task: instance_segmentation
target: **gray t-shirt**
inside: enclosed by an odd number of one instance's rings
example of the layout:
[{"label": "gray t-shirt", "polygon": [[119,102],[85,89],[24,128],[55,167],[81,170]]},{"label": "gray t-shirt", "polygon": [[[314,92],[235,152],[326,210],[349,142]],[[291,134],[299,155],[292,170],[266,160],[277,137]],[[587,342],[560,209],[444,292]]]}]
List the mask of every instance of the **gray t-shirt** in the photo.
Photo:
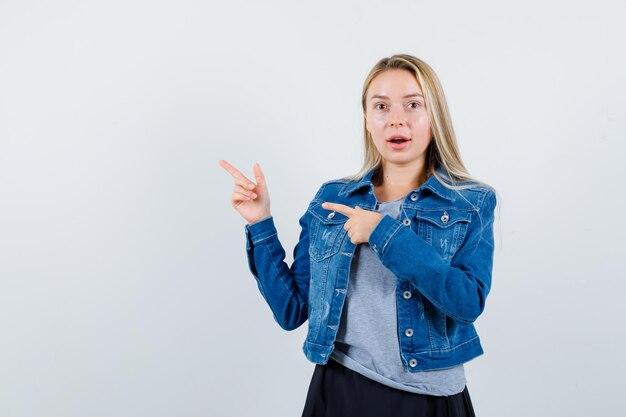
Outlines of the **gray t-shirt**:
[{"label": "gray t-shirt", "polygon": [[[401,359],[397,332],[396,301],[396,276],[384,266],[366,242],[357,246],[351,266],[348,288],[334,349],[330,357],[356,372],[376,381],[394,388],[416,393],[440,396],[453,395],[462,392],[466,383],[463,363],[451,368],[427,371],[409,372],[405,370]],[[390,202],[379,202],[375,210],[383,215],[387,214],[396,219],[406,216],[400,211],[403,198]]]}]

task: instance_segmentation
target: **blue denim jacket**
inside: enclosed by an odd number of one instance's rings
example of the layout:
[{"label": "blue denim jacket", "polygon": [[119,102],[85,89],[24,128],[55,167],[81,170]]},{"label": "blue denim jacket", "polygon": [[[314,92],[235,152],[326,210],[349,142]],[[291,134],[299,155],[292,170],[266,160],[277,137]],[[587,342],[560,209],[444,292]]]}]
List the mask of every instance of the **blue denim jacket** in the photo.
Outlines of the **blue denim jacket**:
[{"label": "blue denim jacket", "polygon": [[[473,323],[484,310],[486,298],[490,290],[494,250],[493,225],[496,197],[494,189],[476,185],[472,188],[456,191],[444,187],[433,175],[426,182],[406,195],[400,221],[385,215],[374,228],[367,243],[383,263],[397,278],[397,316],[400,356],[407,371],[411,372],[452,367],[484,353]],[[286,330],[296,329],[308,319],[308,332],[302,348],[309,361],[318,364],[326,364],[333,349],[346,295],[350,268],[356,247],[343,227],[348,218],[340,213],[325,209],[320,205],[326,201],[373,210],[377,202],[372,182],[373,168],[359,182],[340,179],[324,182],[299,220],[301,232],[293,253],[294,262],[289,267],[284,260],[285,252],[279,240],[272,217],[245,226],[248,265],[257,282],[258,287],[279,325]]]}]

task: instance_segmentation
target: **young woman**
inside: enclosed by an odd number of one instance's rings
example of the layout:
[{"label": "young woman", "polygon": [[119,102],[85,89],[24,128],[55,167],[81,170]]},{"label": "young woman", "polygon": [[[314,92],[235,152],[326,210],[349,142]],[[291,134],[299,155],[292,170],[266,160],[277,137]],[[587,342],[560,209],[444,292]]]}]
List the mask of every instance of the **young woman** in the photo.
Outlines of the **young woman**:
[{"label": "young woman", "polygon": [[219,163],[233,175],[236,184],[231,199],[234,208],[245,218],[246,247],[249,267],[278,324],[290,331],[309,321],[303,352],[315,365],[302,416],[364,417],[371,416],[474,416],[474,411],[466,383],[463,364],[484,352],[473,323],[483,311],[490,287],[493,259],[493,225],[496,196],[494,188],[471,177],[462,163],[443,90],[433,69],[417,57],[401,54],[381,59],[371,70],[363,86],[364,137],[365,157],[363,168],[355,175],[324,182],[300,219],[301,232],[290,267],[284,261],[285,254],[271,216],[267,183],[258,163],[254,167],[256,184],[224,160]]}]

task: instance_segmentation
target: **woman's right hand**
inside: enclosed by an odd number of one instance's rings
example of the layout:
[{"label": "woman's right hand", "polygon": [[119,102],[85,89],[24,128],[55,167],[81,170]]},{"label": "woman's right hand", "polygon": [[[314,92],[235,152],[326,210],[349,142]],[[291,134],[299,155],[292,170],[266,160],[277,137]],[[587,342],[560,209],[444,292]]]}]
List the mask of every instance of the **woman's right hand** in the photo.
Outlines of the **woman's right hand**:
[{"label": "woman's right hand", "polygon": [[257,183],[252,182],[233,166],[224,160],[219,160],[220,165],[232,175],[235,181],[234,190],[231,196],[231,204],[248,223],[251,224],[267,218],[271,216],[269,192],[264,175],[258,163],[254,165],[254,173]]}]

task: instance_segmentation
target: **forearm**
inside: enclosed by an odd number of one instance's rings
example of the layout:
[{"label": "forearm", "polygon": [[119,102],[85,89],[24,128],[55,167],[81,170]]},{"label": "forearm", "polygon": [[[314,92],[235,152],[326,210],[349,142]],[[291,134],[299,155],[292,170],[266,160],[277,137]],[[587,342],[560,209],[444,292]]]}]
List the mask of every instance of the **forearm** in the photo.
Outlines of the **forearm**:
[{"label": "forearm", "polygon": [[[377,254],[382,263],[400,279],[413,282],[419,291],[434,305],[453,319],[463,322],[474,322],[484,309],[486,298],[490,290],[493,258],[492,217],[488,215],[482,228],[474,225],[462,247],[450,263],[443,260],[435,248],[399,221],[385,215],[376,226],[369,237],[369,245]],[[490,214],[491,207],[487,207],[487,214]]]},{"label": "forearm", "polygon": [[287,330],[295,329],[305,322],[308,316],[308,292],[306,288],[300,288],[302,283],[298,283],[298,276],[303,282],[303,269],[294,261],[290,269],[284,260],[286,254],[278,236],[272,216],[245,226],[246,238],[246,249],[249,268],[256,280],[260,291],[273,313],[275,319],[281,327]]}]

